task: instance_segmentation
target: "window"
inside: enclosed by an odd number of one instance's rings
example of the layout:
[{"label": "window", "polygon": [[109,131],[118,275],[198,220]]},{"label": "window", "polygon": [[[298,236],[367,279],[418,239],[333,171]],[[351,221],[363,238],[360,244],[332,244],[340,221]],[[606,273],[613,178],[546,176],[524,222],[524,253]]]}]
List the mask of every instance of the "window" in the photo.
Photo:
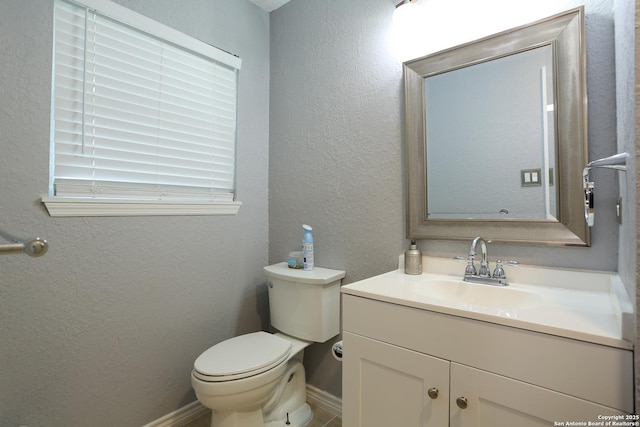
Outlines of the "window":
[{"label": "window", "polygon": [[209,214],[232,214],[238,211],[240,203],[235,200],[235,164],[237,81],[240,59],[106,0],[82,0],[82,4],[65,0],[55,0],[50,179],[49,196],[42,199],[52,216]]}]

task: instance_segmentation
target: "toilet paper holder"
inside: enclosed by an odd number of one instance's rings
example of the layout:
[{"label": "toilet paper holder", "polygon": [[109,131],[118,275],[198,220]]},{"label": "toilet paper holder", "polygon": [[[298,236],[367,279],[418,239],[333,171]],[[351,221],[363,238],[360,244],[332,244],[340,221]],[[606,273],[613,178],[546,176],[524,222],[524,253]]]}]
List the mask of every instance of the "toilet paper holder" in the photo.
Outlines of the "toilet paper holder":
[{"label": "toilet paper holder", "polygon": [[343,341],[341,340],[333,344],[332,349],[332,354],[335,359],[339,361],[342,361],[343,355]]}]

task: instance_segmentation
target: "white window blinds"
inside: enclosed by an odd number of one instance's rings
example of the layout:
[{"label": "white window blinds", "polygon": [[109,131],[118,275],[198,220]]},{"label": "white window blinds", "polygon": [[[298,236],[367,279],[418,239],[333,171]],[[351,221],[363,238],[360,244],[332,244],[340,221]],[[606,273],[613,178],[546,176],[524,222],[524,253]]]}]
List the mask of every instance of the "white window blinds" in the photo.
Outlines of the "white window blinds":
[{"label": "white window blinds", "polygon": [[86,0],[87,6],[64,0],[55,1],[51,183],[50,196],[72,198],[179,201],[233,201],[235,188],[235,155],[238,58],[148,19],[127,9],[104,0]]}]

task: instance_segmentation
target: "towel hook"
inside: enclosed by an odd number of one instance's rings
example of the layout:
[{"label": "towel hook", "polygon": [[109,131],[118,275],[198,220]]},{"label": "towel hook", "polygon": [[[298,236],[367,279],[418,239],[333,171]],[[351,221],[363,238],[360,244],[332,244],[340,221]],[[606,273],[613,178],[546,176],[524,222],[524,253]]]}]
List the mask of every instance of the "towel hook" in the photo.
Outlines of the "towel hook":
[{"label": "towel hook", "polygon": [[587,164],[583,171],[583,186],[585,197],[585,218],[586,222],[589,227],[593,226],[594,222],[594,200],[595,186],[594,182],[589,179],[589,170],[596,168],[603,168],[626,172],[627,168],[626,165],[629,154],[627,152],[623,152],[604,158],[592,161]]}]

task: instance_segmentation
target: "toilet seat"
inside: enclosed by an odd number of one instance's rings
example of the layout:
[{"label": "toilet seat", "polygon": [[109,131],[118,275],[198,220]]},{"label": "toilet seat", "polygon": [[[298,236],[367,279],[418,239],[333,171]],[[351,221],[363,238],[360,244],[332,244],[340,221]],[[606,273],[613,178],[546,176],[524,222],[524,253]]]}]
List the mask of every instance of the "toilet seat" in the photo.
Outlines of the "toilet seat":
[{"label": "toilet seat", "polygon": [[215,345],[204,352],[195,360],[193,373],[195,377],[203,381],[211,382],[232,381],[256,375],[269,370],[287,360],[291,351],[292,343],[275,335],[264,332],[256,332],[231,338]]}]

